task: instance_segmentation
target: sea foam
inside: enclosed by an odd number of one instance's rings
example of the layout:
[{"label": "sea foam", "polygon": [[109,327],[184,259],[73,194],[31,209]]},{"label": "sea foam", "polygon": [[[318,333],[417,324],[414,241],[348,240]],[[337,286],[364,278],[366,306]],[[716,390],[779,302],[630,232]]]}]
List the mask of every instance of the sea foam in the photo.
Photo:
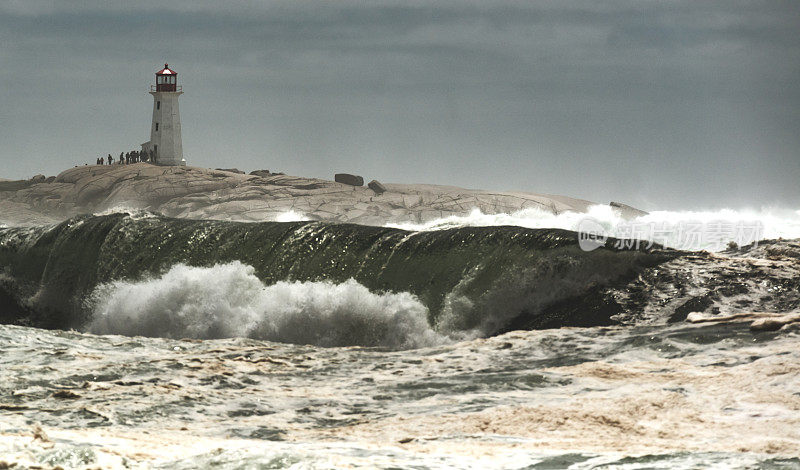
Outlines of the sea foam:
[{"label": "sea foam", "polygon": [[352,279],[338,284],[327,282],[280,282],[266,287],[256,276],[252,266],[235,261],[210,267],[195,267],[179,264],[160,276],[138,281],[116,281],[99,285],[88,300],[93,315],[88,330],[94,333],[176,338],[210,338],[243,337],[299,344],[311,344],[319,346],[378,346],[401,349],[430,346],[448,341],[430,328],[427,321],[428,309],[411,293],[374,293]]},{"label": "sea foam", "polygon": [[289,210],[281,213],[275,216],[275,222],[289,222],[306,221],[311,220],[309,217],[302,213],[293,210]]},{"label": "sea foam", "polygon": [[389,223],[385,226],[412,231],[426,231],[443,230],[464,227],[493,226],[516,226],[528,228],[553,228],[580,231],[587,221],[591,221],[593,226],[602,228],[606,236],[617,238],[635,238],[654,242],[677,249],[718,251],[726,248],[729,241],[741,245],[750,244],[760,240],[781,238],[788,239],[800,238],[800,211],[772,209],[756,210],[736,210],[726,209],[715,211],[655,211],[639,217],[625,218],[619,211],[608,205],[593,205],[585,212],[568,211],[557,214],[538,208],[527,208],[513,213],[485,214],[478,209],[465,216],[452,216],[433,220],[423,223]]}]

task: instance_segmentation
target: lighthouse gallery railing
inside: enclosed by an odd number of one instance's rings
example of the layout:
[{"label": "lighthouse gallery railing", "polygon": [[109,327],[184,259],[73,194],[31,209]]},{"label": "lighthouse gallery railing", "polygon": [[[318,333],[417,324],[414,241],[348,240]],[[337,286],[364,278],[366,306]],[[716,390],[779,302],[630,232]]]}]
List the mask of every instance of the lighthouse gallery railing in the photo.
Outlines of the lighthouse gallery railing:
[{"label": "lighthouse gallery railing", "polygon": [[[182,92],[182,86],[180,85],[175,85],[175,89],[173,90],[160,90],[162,91],[181,92]],[[158,85],[150,85],[150,91],[153,92],[159,91],[157,88]]]}]

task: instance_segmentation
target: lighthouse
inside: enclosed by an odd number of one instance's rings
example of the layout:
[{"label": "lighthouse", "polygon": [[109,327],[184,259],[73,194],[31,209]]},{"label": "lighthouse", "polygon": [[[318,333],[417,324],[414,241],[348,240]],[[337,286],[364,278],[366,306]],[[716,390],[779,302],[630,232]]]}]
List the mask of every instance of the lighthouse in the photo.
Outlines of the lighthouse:
[{"label": "lighthouse", "polygon": [[154,100],[151,127],[150,140],[141,145],[143,152],[154,153],[154,163],[161,165],[185,165],[187,161],[183,160],[181,133],[181,128],[178,99],[182,92],[182,87],[177,84],[177,73],[165,63],[164,68],[155,73],[156,77],[156,85],[151,85],[150,92]]}]

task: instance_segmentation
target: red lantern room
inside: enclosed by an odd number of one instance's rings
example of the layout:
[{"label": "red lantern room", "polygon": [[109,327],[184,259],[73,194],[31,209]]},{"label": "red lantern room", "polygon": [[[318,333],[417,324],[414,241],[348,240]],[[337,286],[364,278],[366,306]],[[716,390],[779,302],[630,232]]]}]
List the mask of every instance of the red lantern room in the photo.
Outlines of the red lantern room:
[{"label": "red lantern room", "polygon": [[172,92],[179,91],[177,84],[177,72],[170,69],[165,62],[164,68],[156,73],[156,91]]}]

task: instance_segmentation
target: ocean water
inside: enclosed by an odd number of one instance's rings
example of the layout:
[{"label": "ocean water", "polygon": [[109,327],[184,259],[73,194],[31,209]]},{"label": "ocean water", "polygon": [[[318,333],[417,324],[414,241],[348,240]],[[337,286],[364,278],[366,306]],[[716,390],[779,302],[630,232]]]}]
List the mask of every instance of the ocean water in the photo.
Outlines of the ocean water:
[{"label": "ocean water", "polygon": [[[796,222],[790,214],[779,221],[761,218],[764,229],[788,238],[720,249],[715,253],[671,249],[658,243],[626,244],[622,227],[589,252],[581,248],[577,218],[520,223],[520,213],[479,222],[483,215],[413,227],[372,227],[304,221],[299,213],[280,221],[255,224],[171,219],[151,214],[108,213],[74,218],[56,226],[0,228],[0,462],[23,468],[516,468],[800,468],[800,242],[791,239]],[[624,225],[591,212],[590,216],[611,228]]]},{"label": "ocean water", "polygon": [[179,340],[43,330],[13,326],[0,326],[2,344],[0,456],[12,462],[70,467],[149,468],[697,468],[796,468],[800,421],[798,332],[794,331],[754,333],[743,323],[715,325],[573,328],[509,333],[495,337],[402,351],[355,347],[324,348],[246,339]]}]

